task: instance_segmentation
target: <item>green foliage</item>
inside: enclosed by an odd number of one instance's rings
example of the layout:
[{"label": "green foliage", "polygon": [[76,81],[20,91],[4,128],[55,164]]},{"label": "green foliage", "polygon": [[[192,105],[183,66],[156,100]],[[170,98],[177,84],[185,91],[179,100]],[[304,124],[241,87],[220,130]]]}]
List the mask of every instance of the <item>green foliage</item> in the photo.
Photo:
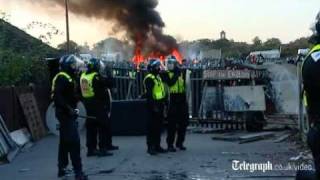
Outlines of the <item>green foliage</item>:
[{"label": "green foliage", "polygon": [[[70,41],[70,54],[76,54],[80,53],[81,49],[81,47],[75,42],[71,40]],[[60,51],[66,53],[67,51],[67,42],[63,42],[65,43],[60,44],[57,46]]]},{"label": "green foliage", "polygon": [[262,40],[257,36],[251,41],[253,42],[253,46],[256,46],[257,47],[262,45]]},{"label": "green foliage", "polygon": [[277,38],[272,38],[268,39],[265,43],[264,41],[263,46],[264,50],[277,49],[279,49],[280,48],[282,44],[280,40]]},{"label": "green foliage", "polygon": [[289,43],[290,44],[283,45],[282,52],[282,56],[285,57],[292,57],[297,55],[298,49],[302,49],[309,48],[312,46],[309,41],[309,38],[300,38],[294,41]]},{"label": "green foliage", "polygon": [[0,70],[1,74],[0,79],[0,86],[9,85],[25,85],[31,83],[43,83],[48,77],[48,72],[46,64],[44,59],[47,57],[54,57],[58,55],[58,51],[55,49],[43,43],[39,40],[29,35],[17,28],[2,20],[0,20]]},{"label": "green foliage", "polygon": [[244,58],[248,56],[250,52],[277,49],[282,49],[282,57],[294,57],[297,55],[298,49],[306,48],[310,47],[308,39],[310,38],[301,38],[287,44],[282,44],[278,38],[271,38],[264,42],[258,37],[255,37],[252,41],[252,45],[245,42],[236,42],[232,40],[224,39],[215,40],[205,39],[201,39],[196,41],[190,42],[183,42],[183,46],[187,47],[191,47],[196,44],[197,48],[197,51],[213,49],[222,49],[222,54],[224,58]]},{"label": "green foliage", "polygon": [[[0,70],[1,74],[0,79],[0,86],[9,85],[25,85],[31,83],[40,84],[48,81],[48,71],[44,58],[49,57],[56,57],[66,52],[66,43],[63,43],[58,46],[59,50],[53,48],[42,42],[42,41],[31,36],[19,29],[6,22],[3,14],[0,14]],[[255,37],[251,44],[243,42],[234,42],[233,40],[223,39],[218,40],[202,39],[191,42],[182,42],[188,47],[196,46],[195,50],[198,52],[201,50],[218,49],[222,49],[223,57],[234,58],[244,58],[252,51],[276,49],[282,48],[282,57],[292,57],[296,56],[298,49],[304,48],[308,48],[311,46],[307,38],[301,38],[287,44],[282,44],[280,40],[276,38],[269,39],[263,43],[259,37]],[[96,44],[91,52],[96,53],[105,52],[106,49],[112,51],[127,52],[127,58],[130,58],[130,53],[132,52],[132,48],[130,45],[122,43],[116,39],[110,38]],[[86,53],[90,52],[88,45],[80,46],[71,40],[70,48],[72,53],[77,54],[81,52]]]},{"label": "green foliage", "polygon": [[132,57],[133,47],[126,42],[125,41],[121,41],[115,38],[108,38],[101,41],[100,41],[93,45],[92,53],[95,54],[100,55],[106,53],[117,52],[121,52],[123,56],[124,59],[131,59]]}]

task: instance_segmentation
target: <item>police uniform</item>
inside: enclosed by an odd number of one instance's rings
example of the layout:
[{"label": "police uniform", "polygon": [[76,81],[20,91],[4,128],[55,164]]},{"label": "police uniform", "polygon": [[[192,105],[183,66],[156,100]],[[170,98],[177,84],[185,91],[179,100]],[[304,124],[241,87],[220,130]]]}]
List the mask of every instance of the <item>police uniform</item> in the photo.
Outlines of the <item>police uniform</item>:
[{"label": "police uniform", "polygon": [[309,131],[307,137],[308,146],[309,146],[313,154],[317,178],[320,179],[320,92],[320,44],[316,44],[311,50],[304,61],[302,67],[302,73],[304,88],[303,97],[304,95],[303,102],[307,109],[308,115],[309,120],[312,126]]},{"label": "police uniform", "polygon": [[185,74],[179,71],[168,71],[163,78],[165,83],[169,86],[170,98],[167,118],[168,122],[168,127],[167,142],[168,148],[173,148],[174,143],[179,148],[185,150],[183,146],[184,140],[185,142],[186,129],[188,125],[188,107],[186,95]]},{"label": "police uniform", "polygon": [[163,115],[164,109],[164,103],[166,95],[164,85],[159,75],[155,75],[151,73],[150,73],[145,77],[144,82],[145,89],[148,107],[148,111],[150,112],[150,117],[148,122],[147,123],[147,142],[148,150],[152,150],[157,151],[161,150],[161,130],[163,125],[164,113]]},{"label": "police uniform", "polygon": [[81,176],[82,174],[82,167],[80,153],[80,139],[77,126],[78,126],[76,120],[77,116],[73,112],[77,105],[78,99],[76,95],[76,87],[75,80],[68,73],[64,72],[59,72],[54,78],[52,82],[52,96],[55,106],[56,116],[60,123],[60,129],[59,127],[60,134],[60,138],[58,160],[59,176],[64,176],[64,170],[68,165],[69,155],[72,162],[73,167],[76,175]]},{"label": "police uniform", "polygon": [[[92,71],[94,72],[82,73],[80,80],[80,84],[83,100],[87,111],[87,115],[90,116],[96,117],[96,119],[86,119],[86,130],[87,128],[86,136],[88,152],[88,156],[93,155],[97,150],[97,144],[101,153],[108,150],[112,145],[111,124],[109,115],[111,110],[111,97],[109,93],[108,88],[112,87],[112,78],[105,79],[96,72]],[[97,138],[99,139],[99,143],[97,142]]]}]

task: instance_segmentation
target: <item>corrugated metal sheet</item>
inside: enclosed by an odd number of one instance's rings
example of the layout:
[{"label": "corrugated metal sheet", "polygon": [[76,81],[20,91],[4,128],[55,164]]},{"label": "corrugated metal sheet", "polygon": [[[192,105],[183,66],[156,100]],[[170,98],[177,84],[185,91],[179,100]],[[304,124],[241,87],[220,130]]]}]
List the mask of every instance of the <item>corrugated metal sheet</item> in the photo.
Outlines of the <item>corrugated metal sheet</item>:
[{"label": "corrugated metal sheet", "polygon": [[0,116],[0,158],[2,159],[6,159],[9,161],[11,161],[13,158],[18,150],[18,146],[17,145],[12,139],[10,136],[10,133],[6,126],[4,121],[1,115]]}]

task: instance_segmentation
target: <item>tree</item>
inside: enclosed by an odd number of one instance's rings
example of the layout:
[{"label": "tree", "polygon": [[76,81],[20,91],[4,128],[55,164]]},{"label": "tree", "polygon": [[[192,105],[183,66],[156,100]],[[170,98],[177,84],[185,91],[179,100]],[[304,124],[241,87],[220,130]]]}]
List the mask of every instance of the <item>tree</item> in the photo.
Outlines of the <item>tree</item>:
[{"label": "tree", "polygon": [[87,42],[85,42],[84,45],[83,45],[79,47],[80,49],[80,51],[81,53],[90,54],[91,52],[90,48]]},{"label": "tree", "polygon": [[0,57],[3,61],[0,66],[1,75],[0,78],[0,86],[11,85],[27,85],[32,82],[32,83],[39,84],[43,84],[43,82],[48,82],[48,72],[46,64],[46,62],[39,58],[26,56],[21,55],[9,50],[5,51],[1,51],[0,53]]},{"label": "tree", "polygon": [[4,12],[0,10],[0,19],[5,21],[8,22],[9,22],[10,18],[10,15],[5,12]]},{"label": "tree", "polygon": [[297,55],[298,49],[303,49],[310,48],[311,45],[309,41],[309,38],[303,37],[305,38],[300,38],[285,45],[283,45],[282,52],[282,56],[285,57],[295,57]]},{"label": "tree", "polygon": [[119,40],[115,38],[107,38],[93,45],[92,52],[93,53],[97,55],[105,54],[110,53],[119,53],[119,51],[122,55],[122,59],[123,58],[127,60],[132,58],[133,47],[129,44],[126,42]]},{"label": "tree", "polygon": [[281,43],[280,39],[276,38],[271,38],[269,39],[265,42],[263,44],[263,49],[266,50],[275,49],[279,49],[282,43]]},{"label": "tree", "polygon": [[[70,52],[68,52],[72,54],[76,54],[80,53],[80,49],[81,49],[79,45],[75,42],[71,40],[70,43]],[[58,45],[57,47],[60,51],[67,52],[67,42],[65,42],[63,43]]]},{"label": "tree", "polygon": [[262,41],[257,35],[252,41],[254,46],[261,46],[262,45]]},{"label": "tree", "polygon": [[63,34],[63,32],[56,27],[50,23],[45,23],[38,21],[32,21],[32,22],[28,24],[24,30],[29,33],[35,32],[40,34],[38,37],[41,41],[49,45],[54,37],[58,36],[62,36]]},{"label": "tree", "polygon": [[253,42],[252,49],[254,51],[261,50],[262,48],[262,40],[257,36],[251,41]]},{"label": "tree", "polygon": [[287,44],[282,44],[278,38],[269,38],[266,42],[262,43],[261,39],[257,36],[252,40],[253,44],[249,44],[245,42],[236,42],[232,40],[228,40],[224,39],[220,40],[214,40],[204,39],[188,42],[190,41],[185,41],[179,44],[180,49],[183,54],[190,58],[195,54],[199,54],[202,51],[213,49],[221,49],[222,51],[223,57],[230,58],[246,58],[250,52],[267,50],[276,49],[282,48],[282,52],[281,57],[293,57],[297,55],[298,49],[306,48],[311,47],[307,37],[301,38],[291,42]]},{"label": "tree", "polygon": [[30,83],[41,84],[43,85],[43,82],[48,82],[48,71],[46,63],[44,59],[47,57],[57,57],[60,55],[57,50],[41,42],[40,40],[33,37],[18,28],[13,26],[9,23],[1,19],[0,20],[0,70],[1,74],[0,79],[0,86],[7,85],[26,85]]}]

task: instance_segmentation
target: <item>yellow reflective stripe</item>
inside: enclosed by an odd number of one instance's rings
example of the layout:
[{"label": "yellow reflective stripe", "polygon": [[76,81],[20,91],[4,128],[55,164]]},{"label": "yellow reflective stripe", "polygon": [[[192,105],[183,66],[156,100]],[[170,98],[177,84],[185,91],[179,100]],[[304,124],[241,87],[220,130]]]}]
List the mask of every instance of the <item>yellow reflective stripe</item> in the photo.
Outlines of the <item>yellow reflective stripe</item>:
[{"label": "yellow reflective stripe", "polygon": [[315,46],[314,46],[308,54],[307,56],[309,56],[314,52],[320,50],[320,44],[319,44]]},{"label": "yellow reflective stripe", "polygon": [[[185,91],[185,84],[182,74],[181,74],[178,79],[174,85],[169,87],[170,91],[170,93],[175,94],[180,93],[184,93]],[[174,75],[174,73],[170,72],[169,73],[169,78],[172,78]]]},{"label": "yellow reflective stripe", "polygon": [[130,79],[131,78],[135,78],[136,74],[136,72],[134,71],[130,71],[129,74]]},{"label": "yellow reflective stripe", "polygon": [[164,85],[160,77],[157,77],[155,82],[157,83],[153,90],[153,92],[155,97],[153,97],[157,100],[160,100],[164,98],[165,98],[165,90]]},{"label": "yellow reflective stripe", "polygon": [[82,74],[80,80],[80,84],[82,96],[85,98],[90,98],[95,96],[94,90],[93,87],[93,81],[94,77],[99,73],[94,72],[89,74],[83,73]]},{"label": "yellow reflective stripe", "polygon": [[154,82],[154,86],[152,90],[153,98],[156,100],[161,100],[165,98],[165,90],[164,85],[160,77],[156,77],[152,74],[148,74],[144,79],[144,83],[145,91],[146,93],[146,88],[145,83],[146,79],[151,78]]},{"label": "yellow reflective stripe", "polygon": [[307,94],[305,90],[303,93],[303,105],[306,107],[308,107]]},{"label": "yellow reflective stripe", "polygon": [[303,68],[303,67],[306,60],[306,58],[307,60],[309,56],[314,52],[320,50],[320,44],[319,44],[317,45],[316,45],[312,48],[304,59],[301,66],[301,73]]},{"label": "yellow reflective stripe", "polygon": [[154,75],[150,74],[147,74],[143,81],[145,91],[146,93],[146,88],[145,83],[146,79],[151,78],[153,81],[155,79]]},{"label": "yellow reflective stripe", "polygon": [[[310,55],[316,51],[319,51],[320,49],[320,44],[316,45],[309,51],[309,52],[303,61],[301,67],[301,74],[302,72],[305,61],[309,58]],[[303,104],[306,108],[308,105],[307,96],[307,92],[305,91],[303,91]]]},{"label": "yellow reflective stripe", "polygon": [[63,72],[58,72],[60,73],[56,74],[52,81],[51,92],[51,97],[53,97],[53,94],[55,89],[55,85],[56,81],[59,76],[64,76],[69,82],[73,82],[72,81],[71,75],[70,77],[67,73]]}]

